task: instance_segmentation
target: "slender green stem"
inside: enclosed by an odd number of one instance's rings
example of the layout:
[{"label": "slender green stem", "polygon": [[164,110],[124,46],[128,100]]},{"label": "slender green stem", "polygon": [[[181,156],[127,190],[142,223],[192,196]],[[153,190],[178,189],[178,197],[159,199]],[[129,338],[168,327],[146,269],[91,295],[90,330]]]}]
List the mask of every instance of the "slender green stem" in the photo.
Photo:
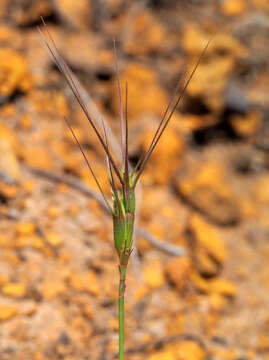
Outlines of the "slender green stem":
[{"label": "slender green stem", "polygon": [[118,308],[119,314],[118,312],[119,324],[119,360],[124,360],[124,302],[125,288],[125,284],[126,272],[127,268],[125,267],[120,266],[119,269],[120,273],[119,290]]}]

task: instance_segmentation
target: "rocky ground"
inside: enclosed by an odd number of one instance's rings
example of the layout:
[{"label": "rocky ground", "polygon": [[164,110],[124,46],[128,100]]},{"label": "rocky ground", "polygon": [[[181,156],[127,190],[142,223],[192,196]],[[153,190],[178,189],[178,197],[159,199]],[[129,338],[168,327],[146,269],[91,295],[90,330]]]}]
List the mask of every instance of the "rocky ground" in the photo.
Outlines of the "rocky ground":
[{"label": "rocky ground", "polygon": [[130,162],[135,164],[150,142],[179,77],[186,78],[210,38],[211,43],[181,104],[154,153],[141,179],[136,247],[128,271],[126,302],[126,360],[236,360],[269,359],[269,212],[269,67],[269,0],[178,1],[174,0],[155,0],[127,2],[122,0],[49,0],[1,0],[0,5],[0,324],[0,360],[56,360],[108,360],[117,358],[117,289],[118,277],[117,258],[113,248],[112,221],[92,194],[96,187],[77,147],[67,130],[63,117],[69,118],[107,195],[109,191],[103,152],[88,123],[46,50],[37,29],[43,16],[66,62],[80,80],[115,133],[119,137],[119,100],[115,81],[113,51],[113,37],[117,39],[121,82],[129,81]]}]

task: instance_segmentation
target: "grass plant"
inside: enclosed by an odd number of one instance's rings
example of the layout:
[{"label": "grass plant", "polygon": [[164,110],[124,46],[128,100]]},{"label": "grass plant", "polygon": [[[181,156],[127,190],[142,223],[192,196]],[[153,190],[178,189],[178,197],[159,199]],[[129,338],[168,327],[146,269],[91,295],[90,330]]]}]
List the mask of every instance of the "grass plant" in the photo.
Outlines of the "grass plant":
[{"label": "grass plant", "polygon": [[135,188],[146,166],[148,161],[177,108],[190,82],[194,75],[209,44],[209,41],[205,47],[192,71],[186,80],[185,84],[180,80],[166,108],[157,128],[150,145],[146,153],[142,155],[136,166],[132,169],[128,160],[128,83],[125,84],[124,97],[120,81],[116,49],[115,41],[114,40],[115,69],[120,106],[121,146],[121,158],[116,160],[111,148],[109,137],[107,133],[107,128],[103,119],[101,119],[101,127],[97,125],[97,121],[91,116],[79,87],[76,79],[61,55],[43,19],[43,28],[39,29],[45,44],[55,63],[59,70],[63,75],[67,83],[85,115],[92,129],[96,135],[104,151],[106,159],[111,190],[111,201],[106,197],[90,163],[87,158],[83,148],[76,135],[69,120],[65,118],[68,127],[78,146],[104,200],[113,220],[114,238],[114,245],[118,255],[119,265],[118,313],[119,327],[119,360],[124,360],[124,303],[126,284],[126,276],[129,259],[133,248],[133,238],[135,214]]}]

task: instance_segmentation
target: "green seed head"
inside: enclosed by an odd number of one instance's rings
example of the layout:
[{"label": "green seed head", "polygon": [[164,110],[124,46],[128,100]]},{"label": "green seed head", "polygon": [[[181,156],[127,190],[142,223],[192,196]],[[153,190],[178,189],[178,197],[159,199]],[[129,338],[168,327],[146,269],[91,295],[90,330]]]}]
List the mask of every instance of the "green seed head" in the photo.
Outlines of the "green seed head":
[{"label": "green seed head", "polygon": [[[114,235],[114,244],[120,259],[120,265],[127,265],[129,257],[131,253],[132,249],[132,242],[134,225],[135,209],[135,202],[134,189],[130,189],[129,191],[128,198],[124,197],[121,191],[118,191],[118,197],[119,201],[114,200],[114,213],[113,217]],[[115,198],[115,196],[112,197]]]}]

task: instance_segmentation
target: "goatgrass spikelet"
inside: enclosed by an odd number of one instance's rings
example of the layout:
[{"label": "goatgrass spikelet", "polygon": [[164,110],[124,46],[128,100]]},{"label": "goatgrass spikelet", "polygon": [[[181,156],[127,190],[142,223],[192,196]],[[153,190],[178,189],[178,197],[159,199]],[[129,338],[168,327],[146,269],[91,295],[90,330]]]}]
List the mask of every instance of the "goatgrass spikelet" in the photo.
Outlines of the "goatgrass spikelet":
[{"label": "goatgrass spikelet", "polygon": [[120,107],[121,147],[121,157],[118,161],[118,166],[110,148],[106,127],[103,119],[101,119],[103,128],[101,132],[97,126],[89,111],[78,86],[78,82],[61,55],[42,17],[44,31],[39,28],[39,31],[46,46],[60,72],[62,73],[66,81],[103,148],[106,158],[111,191],[112,206],[104,193],[98,180],[75,133],[69,120],[65,118],[67,125],[79,148],[103,198],[113,220],[114,238],[114,244],[119,260],[119,271],[120,275],[118,299],[119,313],[119,360],[124,360],[124,300],[126,275],[129,258],[132,252],[135,212],[135,189],[138,181],[148,161],[165,130],[184,95],[188,86],[194,75],[209,45],[210,41],[208,41],[185,84],[181,88],[181,81],[179,81],[162,117],[147,151],[139,160],[135,168],[131,170],[128,159],[128,84],[125,85],[125,110],[123,107],[122,94],[117,56],[116,43],[114,39],[115,71],[119,97]]}]

